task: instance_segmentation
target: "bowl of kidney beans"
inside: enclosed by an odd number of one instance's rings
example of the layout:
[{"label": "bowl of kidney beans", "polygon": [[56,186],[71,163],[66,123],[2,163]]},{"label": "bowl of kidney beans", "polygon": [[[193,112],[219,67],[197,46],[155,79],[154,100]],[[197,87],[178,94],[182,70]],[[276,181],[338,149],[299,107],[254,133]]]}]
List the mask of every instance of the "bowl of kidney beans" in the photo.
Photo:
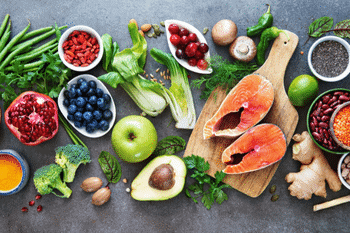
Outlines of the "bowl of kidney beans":
[{"label": "bowl of kidney beans", "polygon": [[80,72],[87,71],[95,67],[99,63],[102,58],[103,54],[103,43],[101,38],[99,34],[93,29],[87,26],[79,25],[70,28],[65,31],[62,35],[59,41],[58,50],[60,58],[65,65],[72,70]]},{"label": "bowl of kidney beans", "polygon": [[63,115],[72,126],[80,133],[87,137],[93,138],[97,138],[102,136],[109,132],[113,125],[116,118],[116,108],[113,99],[104,84],[95,77],[88,74],[82,74],[69,81],[67,88],[63,88],[58,97],[58,106]]},{"label": "bowl of kidney beans", "polygon": [[172,54],[180,65],[193,72],[204,74],[209,74],[213,71],[208,65],[208,61],[210,57],[209,48],[207,43],[203,35],[196,28],[189,24],[185,22],[177,20],[167,20],[163,23],[165,23],[168,44]]},{"label": "bowl of kidney beans", "polygon": [[323,150],[330,153],[337,154],[343,154],[348,152],[338,145],[336,141],[331,137],[330,120],[332,115],[337,108],[342,104],[346,102],[350,101],[350,90],[342,88],[335,88],[327,91],[318,96],[313,102],[310,107],[307,114],[307,128],[310,135],[314,142]]}]

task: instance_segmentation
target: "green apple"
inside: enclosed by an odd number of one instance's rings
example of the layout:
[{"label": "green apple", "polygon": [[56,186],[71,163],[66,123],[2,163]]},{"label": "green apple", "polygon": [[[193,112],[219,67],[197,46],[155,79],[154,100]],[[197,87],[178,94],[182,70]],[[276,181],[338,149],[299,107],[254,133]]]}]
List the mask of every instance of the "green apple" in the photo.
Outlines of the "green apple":
[{"label": "green apple", "polygon": [[155,128],[151,121],[146,118],[142,116],[135,115],[131,115],[123,118],[117,122],[113,129],[111,140],[112,140],[112,145],[116,153],[120,158],[126,162],[133,163],[141,162],[146,159],[152,154],[156,147],[157,143],[157,133]]}]

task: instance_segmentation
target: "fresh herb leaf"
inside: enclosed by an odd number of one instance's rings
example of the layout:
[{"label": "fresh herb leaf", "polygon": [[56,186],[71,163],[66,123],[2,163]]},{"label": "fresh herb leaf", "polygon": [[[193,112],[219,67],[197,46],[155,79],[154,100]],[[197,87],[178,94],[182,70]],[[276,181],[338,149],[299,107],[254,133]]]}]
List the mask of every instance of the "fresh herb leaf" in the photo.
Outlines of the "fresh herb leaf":
[{"label": "fresh herb leaf", "polygon": [[[229,199],[222,189],[225,188],[232,188],[227,184],[219,184],[224,178],[227,175],[221,171],[217,171],[215,174],[216,179],[212,179],[209,175],[204,172],[210,169],[209,163],[205,161],[202,157],[194,155],[190,156],[184,158],[187,169],[193,169],[193,174],[190,174],[192,178],[196,179],[197,182],[193,184],[188,186],[185,192],[187,196],[191,198],[196,203],[198,203],[197,198],[202,196],[201,201],[205,207],[209,210],[214,202],[220,204],[224,201]],[[205,191],[204,188],[204,184],[208,184],[209,188]],[[195,196],[192,196],[190,193],[191,190]]]},{"label": "fresh herb leaf", "polygon": [[253,63],[248,63],[242,62],[237,60],[232,63],[227,60],[224,60],[220,55],[216,55],[210,58],[209,64],[213,71],[210,75],[206,75],[202,76],[198,79],[192,81],[191,86],[199,89],[204,83],[204,88],[201,94],[200,99],[207,99],[210,95],[216,88],[220,86],[224,88],[227,92],[233,88],[242,78],[252,73],[257,70],[259,66]]},{"label": "fresh herb leaf", "polygon": [[346,19],[336,24],[333,30],[332,30],[334,34],[335,35],[342,38],[350,38],[350,19]]},{"label": "fresh herb leaf", "polygon": [[325,16],[315,20],[309,27],[309,31],[308,33],[310,37],[318,37],[322,36],[325,32],[331,29],[333,25],[333,18],[326,16]]},{"label": "fresh herb leaf", "polygon": [[186,141],[182,138],[178,136],[168,136],[159,141],[153,153],[153,155],[157,156],[161,155],[170,154],[168,155],[174,154],[185,149],[186,145]]},{"label": "fresh herb leaf", "polygon": [[102,151],[99,156],[98,161],[101,167],[101,168],[106,176],[109,183],[116,183],[120,180],[121,176],[121,167],[117,159],[107,151]]}]

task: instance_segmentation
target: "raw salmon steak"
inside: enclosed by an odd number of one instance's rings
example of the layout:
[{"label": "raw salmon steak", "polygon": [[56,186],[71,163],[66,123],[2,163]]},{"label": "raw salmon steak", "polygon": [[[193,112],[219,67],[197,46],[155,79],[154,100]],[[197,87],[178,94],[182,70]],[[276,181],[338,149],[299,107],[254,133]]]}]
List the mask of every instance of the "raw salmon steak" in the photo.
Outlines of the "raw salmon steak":
[{"label": "raw salmon steak", "polygon": [[280,128],[273,124],[260,124],[250,129],[241,136],[228,147],[224,151],[222,155],[222,162],[227,165],[223,171],[224,173],[231,174],[239,174],[258,170],[269,166],[278,161],[284,156],[287,148],[286,137]]},{"label": "raw salmon steak", "polygon": [[240,135],[255,125],[264,118],[273,104],[274,96],[274,92],[273,87],[269,80],[262,76],[254,74],[252,74],[243,78],[228,94],[221,104],[219,108],[212,118],[206,122],[203,132],[204,140],[214,136],[222,136],[232,138],[234,138]]}]

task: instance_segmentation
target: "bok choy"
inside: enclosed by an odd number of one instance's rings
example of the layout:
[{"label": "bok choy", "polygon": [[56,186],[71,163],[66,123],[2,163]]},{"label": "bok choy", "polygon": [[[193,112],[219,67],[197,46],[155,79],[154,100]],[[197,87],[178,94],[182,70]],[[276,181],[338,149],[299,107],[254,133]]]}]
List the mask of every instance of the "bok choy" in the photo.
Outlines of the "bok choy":
[{"label": "bok choy", "polygon": [[108,73],[97,78],[115,88],[120,84],[141,110],[151,116],[156,116],[162,112],[169,103],[171,111],[176,123],[177,128],[193,129],[196,121],[196,116],[193,101],[186,70],[178,64],[171,54],[166,53],[158,49],[152,49],[150,53],[156,61],[167,66],[170,71],[171,79],[171,86],[169,90],[159,83],[149,80],[141,76],[146,61],[147,49],[147,43],[144,37],[139,33],[137,27],[133,22],[128,25],[129,32],[134,46],[120,51],[116,42],[113,43],[111,36],[107,34],[102,36],[104,50],[103,67]]}]

